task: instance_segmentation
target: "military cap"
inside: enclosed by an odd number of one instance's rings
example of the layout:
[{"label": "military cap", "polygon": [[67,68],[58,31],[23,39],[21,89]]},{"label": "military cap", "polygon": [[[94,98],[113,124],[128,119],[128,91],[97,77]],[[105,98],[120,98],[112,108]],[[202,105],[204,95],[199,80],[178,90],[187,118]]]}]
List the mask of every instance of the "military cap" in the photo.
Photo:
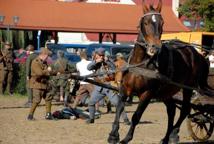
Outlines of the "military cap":
[{"label": "military cap", "polygon": [[11,46],[11,43],[8,41],[7,41],[3,44],[6,45]]},{"label": "military cap", "polygon": [[117,53],[116,56],[117,57],[123,58],[124,57],[122,53]]},{"label": "military cap", "polygon": [[31,45],[28,45],[26,49],[29,51],[34,51],[34,46],[30,44]]},{"label": "military cap", "polygon": [[105,55],[105,49],[103,48],[99,48],[94,51],[99,55]]},{"label": "military cap", "polygon": [[51,55],[53,53],[47,48],[42,47],[40,53],[40,54]]}]

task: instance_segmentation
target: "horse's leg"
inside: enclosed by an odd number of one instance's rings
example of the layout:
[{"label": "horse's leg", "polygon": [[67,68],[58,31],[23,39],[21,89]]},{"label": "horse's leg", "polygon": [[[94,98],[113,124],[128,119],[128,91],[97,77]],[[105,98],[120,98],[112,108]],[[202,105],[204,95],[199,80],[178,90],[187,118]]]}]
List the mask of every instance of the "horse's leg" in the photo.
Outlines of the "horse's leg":
[{"label": "horse's leg", "polygon": [[121,114],[124,110],[125,105],[125,101],[127,96],[125,96],[122,86],[120,89],[120,95],[118,103],[116,106],[116,113],[114,121],[112,125],[112,129],[110,133],[108,138],[108,142],[111,143],[115,144],[115,143],[119,142],[120,138],[119,140],[119,132],[118,134],[119,126],[119,122]]},{"label": "horse's leg", "polygon": [[165,101],[164,103],[166,106],[168,118],[168,124],[167,131],[165,136],[161,141],[160,143],[163,144],[168,144],[169,138],[170,133],[172,132],[173,128],[174,119],[176,110],[176,106],[173,100],[171,101]]},{"label": "horse's leg", "polygon": [[192,94],[193,91],[192,90],[184,89],[183,90],[183,98],[182,105],[179,118],[178,119],[175,125],[174,125],[172,133],[170,134],[169,141],[172,143],[177,143],[179,141],[179,137],[178,135],[180,127],[183,121],[187,116],[190,112],[191,107],[190,105],[190,101]]},{"label": "horse's leg", "polygon": [[151,99],[151,94],[149,92],[145,92],[145,94],[144,92],[140,98],[140,103],[138,105],[137,109],[134,114],[133,114],[130,128],[126,136],[120,143],[122,144],[126,144],[131,140],[132,140],[134,132],[136,126],[139,122],[143,113],[148,105]]}]

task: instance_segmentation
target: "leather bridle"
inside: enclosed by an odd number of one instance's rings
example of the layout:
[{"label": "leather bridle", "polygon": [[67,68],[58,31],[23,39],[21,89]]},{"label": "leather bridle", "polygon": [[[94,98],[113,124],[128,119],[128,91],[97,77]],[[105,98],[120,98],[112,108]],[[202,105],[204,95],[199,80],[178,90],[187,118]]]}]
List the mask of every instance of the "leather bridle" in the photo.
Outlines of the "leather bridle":
[{"label": "leather bridle", "polygon": [[[144,36],[142,40],[143,41],[140,41],[136,40],[135,43],[141,46],[146,48],[146,49],[150,47],[151,49],[151,47],[156,49],[159,50],[160,48],[154,45],[151,45],[147,42],[146,41],[144,38]],[[141,17],[140,23],[142,23],[144,17],[152,15],[161,15],[161,13],[153,11],[150,12],[145,14]],[[143,37],[143,33],[141,29],[141,24],[140,26],[140,33]]]}]

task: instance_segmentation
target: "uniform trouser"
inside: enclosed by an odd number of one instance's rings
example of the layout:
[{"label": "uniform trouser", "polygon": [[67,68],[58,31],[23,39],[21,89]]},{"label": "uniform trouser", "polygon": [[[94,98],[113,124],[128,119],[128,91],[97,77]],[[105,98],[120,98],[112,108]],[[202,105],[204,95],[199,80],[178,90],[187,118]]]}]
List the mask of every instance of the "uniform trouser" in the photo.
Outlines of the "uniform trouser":
[{"label": "uniform trouser", "polygon": [[0,94],[3,94],[3,85],[4,73],[3,75],[4,70],[0,69]]},{"label": "uniform trouser", "polygon": [[2,91],[4,93],[8,85],[8,87],[9,93],[13,93],[12,83],[13,79],[13,71],[4,70],[3,72],[4,74],[3,78]]},{"label": "uniform trouser", "polygon": [[[88,103],[89,107],[90,119],[94,119],[95,117],[95,106],[96,102],[100,101],[100,100],[106,96],[108,97],[110,101],[113,105],[117,106],[117,105],[119,101],[119,95],[113,91],[108,89],[97,86],[95,86],[95,88],[92,93],[91,97],[89,101],[89,105]],[[124,110],[121,115],[124,120],[127,120],[128,118],[126,113],[125,110]]]},{"label": "uniform trouser", "polygon": [[32,103],[33,99],[32,101],[33,97],[33,90],[31,88],[27,87],[26,90],[27,88],[28,101],[28,103]]},{"label": "uniform trouser", "polygon": [[26,87],[28,98],[28,103],[32,103],[33,95],[32,87],[31,89],[29,86],[29,80],[27,80],[26,83]]},{"label": "uniform trouser", "polygon": [[30,114],[31,114],[33,115],[35,111],[37,106],[38,106],[42,99],[43,98],[45,99],[46,111],[46,113],[50,113],[51,111],[51,107],[52,95],[47,94],[47,90],[39,89],[32,89],[33,93],[33,102],[30,110]]},{"label": "uniform trouser", "polygon": [[80,101],[82,99],[86,96],[90,95],[92,93],[94,86],[91,84],[80,84],[79,90],[77,91],[77,95],[74,102],[73,107],[74,108],[76,108]]}]

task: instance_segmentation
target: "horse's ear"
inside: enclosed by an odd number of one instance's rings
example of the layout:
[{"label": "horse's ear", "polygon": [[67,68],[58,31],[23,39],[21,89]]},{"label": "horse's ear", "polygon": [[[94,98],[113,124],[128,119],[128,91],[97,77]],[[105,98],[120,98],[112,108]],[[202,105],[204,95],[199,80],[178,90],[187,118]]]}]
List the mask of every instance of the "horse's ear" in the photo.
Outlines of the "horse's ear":
[{"label": "horse's ear", "polygon": [[144,1],[145,0],[142,0],[142,4],[143,12],[144,14],[148,12],[149,10]]},{"label": "horse's ear", "polygon": [[159,0],[158,6],[157,6],[156,10],[159,12],[161,12],[162,4],[162,0]]}]

